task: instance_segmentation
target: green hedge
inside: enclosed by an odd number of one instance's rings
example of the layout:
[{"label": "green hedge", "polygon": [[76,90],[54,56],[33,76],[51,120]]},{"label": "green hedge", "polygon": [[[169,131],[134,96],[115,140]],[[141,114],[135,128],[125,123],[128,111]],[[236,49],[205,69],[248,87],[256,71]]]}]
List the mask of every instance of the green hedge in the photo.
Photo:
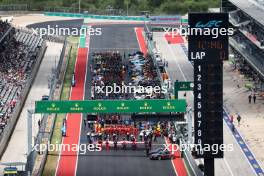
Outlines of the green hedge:
[{"label": "green hedge", "polygon": [[[82,2],[81,6],[83,11],[89,11],[92,13],[96,11],[101,12],[106,12],[107,7],[111,7],[114,9],[119,9],[122,14],[126,14],[127,6],[128,3],[128,7],[129,15],[139,15],[140,11],[149,11],[152,15],[159,14],[184,14],[190,11],[196,11],[198,12],[203,11],[207,11],[208,8],[215,7],[220,7],[220,0],[139,0],[141,1],[133,0],[87,0]],[[6,4],[10,5],[15,4],[27,4],[30,10],[39,10],[43,11],[46,9],[54,10],[59,9],[62,11],[73,12],[77,12],[79,6],[78,1],[74,0],[0,0],[0,4]]]}]

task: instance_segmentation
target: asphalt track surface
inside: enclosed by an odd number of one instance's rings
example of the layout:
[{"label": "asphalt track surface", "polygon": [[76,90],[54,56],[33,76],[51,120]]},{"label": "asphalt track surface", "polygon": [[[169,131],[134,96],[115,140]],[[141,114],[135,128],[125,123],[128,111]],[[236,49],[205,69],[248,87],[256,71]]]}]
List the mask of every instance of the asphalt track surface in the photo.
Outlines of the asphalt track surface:
[{"label": "asphalt track surface", "polygon": [[54,29],[63,28],[68,28],[72,29],[75,28],[80,29],[82,25],[84,20],[82,19],[76,19],[72,20],[67,20],[51,21],[43,22],[39,23],[35,23],[27,26],[27,28],[34,28],[32,29],[40,28],[38,29],[43,28],[48,29],[48,27],[51,28],[56,28]]},{"label": "asphalt track surface", "polygon": [[[165,176],[175,175],[171,162],[172,161],[151,161],[145,157],[145,151],[134,152],[136,151],[113,151],[111,152],[102,152],[98,153],[94,152],[87,153],[84,155],[79,155],[78,160],[77,175],[89,175],[94,176],[105,175],[109,176],[114,175],[147,175],[167,175]],[[139,47],[135,32],[134,27],[141,27],[144,25],[123,25],[114,25],[96,26],[98,27],[102,27],[103,36],[92,36],[89,50],[91,52],[96,51],[119,50],[127,53],[139,50]],[[255,175],[249,165],[245,160],[246,158],[242,156],[241,151],[234,140],[231,135],[227,135],[229,132],[224,124],[225,142],[230,143],[228,142],[234,143],[236,152],[232,152],[225,155],[225,161],[220,159],[216,161],[216,175],[236,176],[237,175]],[[172,57],[168,57],[169,65],[172,65],[167,69],[172,77],[172,81],[176,81],[173,79],[183,80],[192,80],[192,67],[185,61],[180,60],[186,57],[183,52],[179,50],[174,46],[165,49],[168,53],[176,53]],[[75,27],[80,28],[83,23],[83,20],[67,20],[67,24],[65,21],[52,21],[41,23],[37,23],[28,27],[38,28],[57,25],[60,27]],[[89,61],[88,59],[87,69],[88,67],[85,95],[85,99],[90,99],[90,94],[91,78],[89,77],[91,74],[89,68]],[[82,134],[80,139],[80,143],[86,143],[85,129],[82,125],[81,132]],[[173,58],[177,55],[177,62]],[[65,164],[65,168],[69,166],[69,164]],[[69,156],[66,157],[70,160]],[[188,103],[192,103],[192,101]]]},{"label": "asphalt track surface", "polygon": [[[113,151],[111,152],[102,152],[98,153],[94,152],[87,153],[84,155],[79,155],[78,160],[77,175],[105,175],[109,176],[114,175],[147,175],[145,176],[152,175],[175,175],[171,162],[169,160],[165,161],[151,161],[145,157],[145,151],[134,152],[136,151]],[[122,51],[127,53],[139,50],[139,48],[134,29],[134,27],[142,27],[143,25],[118,25],[113,25],[97,26],[102,28],[103,36],[95,36],[91,37],[90,52],[96,51],[117,50]],[[226,161],[216,161],[216,171],[217,175],[255,175],[248,164],[245,160],[245,157],[241,156],[240,149],[235,145],[237,145],[234,141],[235,147],[235,153],[226,154]],[[192,70],[189,64],[174,61],[170,60],[176,56],[174,56],[167,60],[174,63],[170,63],[171,67],[167,68],[172,76],[172,80],[176,79],[181,80],[192,80]],[[30,28],[45,28],[49,25],[54,28],[57,24],[59,27],[75,27],[80,28],[83,23],[83,20],[67,20],[67,24],[65,21],[51,21],[27,26]],[[91,84],[90,77],[89,62],[86,67],[88,68],[85,94],[85,99],[90,99],[89,88]],[[173,47],[169,48],[168,53],[176,52],[179,59],[180,58],[184,58],[182,52]],[[80,139],[80,143],[86,143],[85,129],[82,125],[81,132],[82,134]],[[224,132],[226,137],[225,141],[233,141],[232,136],[226,134],[228,130],[225,128]],[[229,168],[226,166],[228,165],[232,166]]]},{"label": "asphalt track surface", "polygon": [[[153,161],[146,157],[144,150],[137,151],[129,150],[124,151],[120,150],[115,151],[110,149],[110,151],[92,152],[87,152],[84,154],[79,154],[78,161],[77,170],[76,175],[81,176],[120,176],[124,175],[129,176],[175,176],[175,172],[170,159],[169,160]],[[91,52],[96,51],[104,51],[108,50],[124,52],[127,54],[140,50],[134,28],[139,26],[127,25],[108,25],[106,26],[100,26],[102,29],[102,36],[91,36],[90,41],[89,57],[87,66],[88,70],[87,71],[86,79],[85,99],[90,99],[91,75],[90,65],[91,57]],[[87,144],[86,135],[86,130],[83,124],[81,133],[80,144]]]},{"label": "asphalt track surface", "polygon": [[[76,152],[66,152],[61,154],[57,168],[56,175],[76,175],[102,176],[106,175],[109,176],[113,175],[117,176],[122,175],[141,176],[159,176],[163,175],[170,176],[175,176],[175,171],[170,160],[156,161],[152,161],[147,158],[144,150],[138,151],[126,150],[128,151],[119,150],[117,151],[90,152],[83,154],[79,154],[78,158]],[[90,99],[91,83],[91,75],[90,64],[91,52],[110,51],[120,51],[122,55],[134,52],[140,50],[135,31],[135,27],[142,27],[145,25],[139,24],[136,25],[132,24],[123,24],[113,25],[109,24],[104,26],[92,26],[94,27],[102,27],[102,36],[91,36],[90,39],[88,61],[86,65],[87,70],[86,75],[86,81],[80,81],[85,83],[84,99]],[[83,24],[83,20],[64,20],[60,21],[52,21],[34,24],[26,27],[33,28],[47,28],[48,24],[51,27],[66,28],[80,28]],[[80,124],[80,116],[77,114],[68,114],[67,119],[68,124],[75,124],[70,126],[68,125],[67,132],[67,136],[62,143],[67,144],[79,143],[75,135],[70,135],[77,132],[78,124]],[[77,85],[76,89],[72,89],[71,99],[82,99],[83,92],[80,92],[82,88]],[[81,129],[80,144],[87,144],[85,127],[82,123]],[[75,168],[76,158],[77,160],[77,169],[75,173]],[[80,62],[84,62],[83,58]],[[78,67],[78,62],[76,66]],[[81,74],[83,74],[83,70]]]}]

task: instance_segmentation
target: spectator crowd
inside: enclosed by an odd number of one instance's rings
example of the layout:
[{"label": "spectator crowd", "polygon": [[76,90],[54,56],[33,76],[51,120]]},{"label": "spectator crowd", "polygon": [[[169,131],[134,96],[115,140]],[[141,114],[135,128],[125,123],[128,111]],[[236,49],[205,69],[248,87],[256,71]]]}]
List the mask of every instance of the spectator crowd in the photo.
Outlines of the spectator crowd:
[{"label": "spectator crowd", "polygon": [[[113,86],[115,84],[122,87],[122,85],[128,85],[136,87],[140,86],[144,87],[151,86],[149,87],[161,86],[156,67],[151,56],[149,55],[144,56],[142,52],[138,51],[131,54],[126,55],[126,53],[121,54],[118,52],[100,52],[92,53],[92,58],[90,62],[90,70],[92,74],[92,80],[91,78],[92,87],[101,86],[105,88],[107,86]],[[88,143],[100,143],[108,150],[111,146],[115,149],[119,148],[128,149],[132,149],[141,148],[150,150],[153,142],[158,142],[158,137],[165,135],[167,136],[166,123],[161,123],[149,124],[149,122],[136,122],[120,114],[106,114],[108,115],[98,114],[94,120],[92,121],[87,118],[84,123],[86,128],[87,138]],[[113,92],[106,95],[105,92],[97,92],[91,89],[91,99],[134,99],[140,98],[141,99],[147,99],[164,98],[164,95],[152,93],[148,96],[143,93],[139,93],[123,92],[119,93]],[[92,115],[87,115],[88,117]]]},{"label": "spectator crowd", "polygon": [[[156,87],[157,86],[161,87],[161,83],[158,75],[156,66],[154,64],[152,57],[149,55],[144,56],[142,52],[139,51],[134,53],[122,56],[119,52],[110,52],[92,53],[92,62],[90,65],[90,69],[92,73],[92,87],[102,87],[104,91],[100,92],[92,88],[91,93],[91,98],[94,99],[143,99],[164,98],[164,94],[160,93],[150,92],[139,91],[138,88]],[[117,86],[121,87],[122,91],[117,93],[118,92],[112,92],[106,95],[106,87],[112,87]],[[131,91],[124,91],[123,87],[131,86]]]},{"label": "spectator crowd", "polygon": [[[122,62],[122,57],[119,52],[105,52],[101,53],[93,53],[93,64],[91,65],[92,75],[93,75],[92,82],[92,86],[103,86],[101,87],[109,86],[113,86],[114,82],[117,85],[121,86],[123,84],[121,83],[125,81],[125,75],[126,71],[124,66]],[[94,92],[94,95],[91,97],[94,99],[121,99],[122,95],[121,94],[113,93],[113,92],[108,95],[107,95],[103,93]]]},{"label": "spectator crowd", "polygon": [[10,30],[11,26],[7,21],[4,21],[0,20],[0,40],[4,35],[4,33],[5,35],[8,30],[9,28]]},{"label": "spectator crowd", "polygon": [[[16,29],[6,22],[0,21],[0,39],[1,37],[0,46],[0,133],[2,133],[12,115],[17,104],[21,99],[22,94],[35,62],[37,55],[38,54],[30,52],[30,47],[17,39],[21,31]],[[11,26],[11,30],[7,30],[10,28]]]}]

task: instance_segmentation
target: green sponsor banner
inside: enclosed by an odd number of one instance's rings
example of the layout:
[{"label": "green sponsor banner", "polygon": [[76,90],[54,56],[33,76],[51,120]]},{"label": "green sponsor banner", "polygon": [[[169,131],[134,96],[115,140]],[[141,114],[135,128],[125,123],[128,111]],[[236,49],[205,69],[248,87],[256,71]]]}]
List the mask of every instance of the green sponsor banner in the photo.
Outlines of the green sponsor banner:
[{"label": "green sponsor banner", "polygon": [[161,99],[157,100],[96,100],[74,101],[35,101],[35,113],[139,113],[144,112],[148,113],[157,112],[157,113],[164,112],[186,112],[186,101],[182,99],[180,100],[172,100]]},{"label": "green sponsor banner", "polygon": [[176,91],[189,91],[193,90],[194,84],[193,82],[175,82],[174,87]]},{"label": "green sponsor banner", "polygon": [[174,91],[175,99],[178,99],[178,92],[181,91],[189,91],[193,90],[194,84],[193,82],[180,82],[176,81],[174,84]]},{"label": "green sponsor banner", "polygon": [[188,23],[188,19],[181,19],[181,23]]}]

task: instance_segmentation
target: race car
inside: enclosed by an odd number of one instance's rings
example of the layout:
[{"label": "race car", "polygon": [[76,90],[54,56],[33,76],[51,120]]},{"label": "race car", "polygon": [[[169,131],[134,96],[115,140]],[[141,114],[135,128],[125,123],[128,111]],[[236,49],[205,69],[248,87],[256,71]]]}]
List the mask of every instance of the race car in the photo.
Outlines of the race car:
[{"label": "race car", "polygon": [[149,158],[152,160],[161,160],[170,159],[174,159],[175,157],[170,151],[166,150],[162,151],[159,151],[161,152],[151,154]]},{"label": "race car", "polygon": [[156,154],[162,151],[167,150],[163,147],[158,148],[154,149],[149,152],[149,155]]}]

